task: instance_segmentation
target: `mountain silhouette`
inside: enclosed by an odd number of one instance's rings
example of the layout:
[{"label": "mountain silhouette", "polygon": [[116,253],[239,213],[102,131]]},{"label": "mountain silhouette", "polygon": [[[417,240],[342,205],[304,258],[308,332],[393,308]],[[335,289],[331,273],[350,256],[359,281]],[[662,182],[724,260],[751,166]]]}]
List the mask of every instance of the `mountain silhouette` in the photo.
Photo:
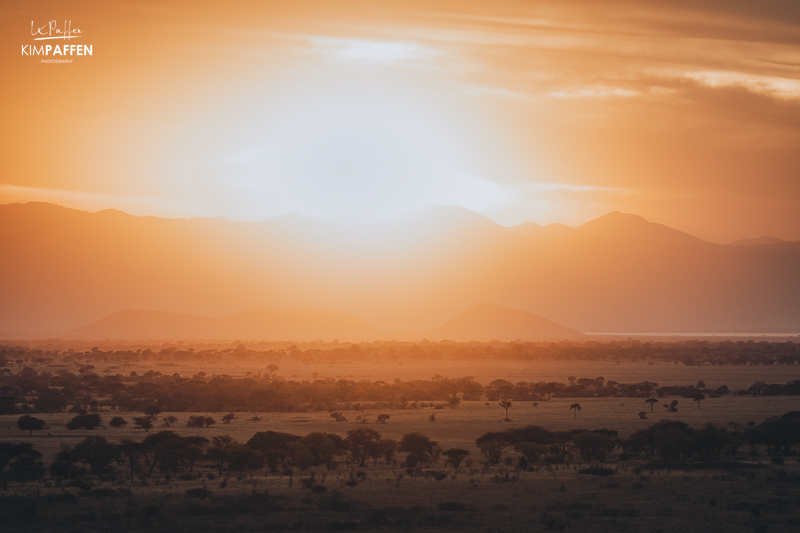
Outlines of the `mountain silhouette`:
[{"label": "mountain silhouette", "polygon": [[6,338],[61,335],[124,309],[155,309],[199,317],[228,316],[250,309],[332,309],[358,316],[379,331],[431,332],[462,311],[487,302],[534,314],[581,332],[631,333],[718,332],[793,333],[800,329],[800,242],[717,245],[631,214],[612,213],[574,228],[559,224],[504,227],[463,208],[434,206],[389,219],[342,217],[326,221],[294,214],[258,222],[238,222],[220,218],[172,219],[133,216],[113,210],[90,213],[48,204],[0,204],[0,243],[5,257],[0,263],[0,335]]},{"label": "mountain silhouette", "polygon": [[424,333],[423,336],[432,340],[477,341],[489,341],[493,340],[508,341],[518,340],[527,341],[559,341],[567,339],[577,340],[585,337],[582,333],[531,313],[494,304],[482,304],[465,310],[441,326],[429,332]]},{"label": "mountain silhouette", "polygon": [[84,340],[141,340],[156,341],[175,340],[310,341],[319,339],[329,341],[336,339],[355,342],[375,340],[380,335],[373,327],[353,315],[337,311],[311,309],[307,310],[267,310],[243,312],[219,318],[214,318],[148,310],[127,310],[114,313],[97,321],[79,328],[69,333],[67,337]]}]

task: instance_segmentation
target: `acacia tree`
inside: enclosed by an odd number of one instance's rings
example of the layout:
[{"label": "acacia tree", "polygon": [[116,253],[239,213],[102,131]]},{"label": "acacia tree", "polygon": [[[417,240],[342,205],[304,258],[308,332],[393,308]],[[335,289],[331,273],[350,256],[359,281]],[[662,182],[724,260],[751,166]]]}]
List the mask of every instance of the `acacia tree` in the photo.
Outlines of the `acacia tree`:
[{"label": "acacia tree", "polygon": [[649,404],[651,411],[652,414],[653,410],[654,404],[658,403],[658,400],[654,398],[649,398],[645,400],[645,403]]},{"label": "acacia tree", "polygon": [[351,455],[353,463],[358,462],[360,466],[364,466],[372,448],[381,438],[380,433],[370,428],[360,428],[347,431],[346,441],[350,448]]},{"label": "acacia tree", "polygon": [[103,474],[109,466],[119,461],[122,454],[121,450],[116,446],[109,443],[104,437],[98,436],[91,436],[86,438],[71,448],[65,448],[59,455],[59,459],[66,459],[72,462],[81,462],[86,464],[90,467],[92,474],[97,475]]},{"label": "acacia tree", "polygon": [[305,446],[313,458],[313,464],[331,463],[334,457],[339,451],[334,441],[329,434],[322,432],[313,432],[308,434],[299,441]]},{"label": "acacia tree", "polygon": [[133,419],[135,427],[143,429],[146,433],[153,428],[152,418],[149,415],[144,417],[136,417]]},{"label": "acacia tree", "polygon": [[522,454],[529,463],[534,463],[539,460],[540,457],[547,452],[548,447],[543,444],[535,442],[522,442],[514,444],[514,450]]},{"label": "acacia tree", "polygon": [[508,410],[512,405],[513,404],[509,401],[507,400],[503,400],[499,402],[499,404],[505,411],[505,416],[504,421],[508,422],[512,420],[508,417]]},{"label": "acacia tree", "polygon": [[569,407],[570,410],[573,410],[574,414],[574,418],[577,418],[577,412],[581,410],[582,410],[581,404],[576,402],[576,403],[571,404]]},{"label": "acacia tree", "polygon": [[42,430],[45,426],[45,422],[42,420],[37,418],[30,415],[22,415],[17,421],[17,425],[19,429],[23,431],[28,430],[31,436],[34,430]]},{"label": "acacia tree", "polygon": [[611,435],[607,433],[599,431],[584,431],[574,436],[572,440],[574,446],[578,448],[583,459],[589,461],[605,461],[607,454],[611,452],[616,445]]},{"label": "acacia tree", "polygon": [[84,429],[92,430],[102,425],[102,421],[100,415],[95,413],[90,414],[80,414],[74,417],[68,422],[66,426],[69,430]]},{"label": "acacia tree", "polygon": [[122,417],[118,416],[114,416],[109,422],[109,426],[113,428],[119,428],[124,426],[128,424],[127,420],[126,420]]},{"label": "acacia tree", "polygon": [[125,457],[129,464],[130,468],[130,477],[132,484],[133,482],[135,472],[139,470],[139,458],[142,457],[142,444],[138,442],[127,439],[123,439],[117,446],[120,451]]},{"label": "acacia tree", "polygon": [[445,464],[451,464],[454,469],[458,469],[461,463],[470,453],[468,450],[460,448],[451,448],[441,453],[447,458]]},{"label": "acacia tree", "polygon": [[476,439],[476,444],[487,459],[491,464],[495,464],[499,462],[508,447],[512,445],[515,440],[510,431],[504,431],[500,432],[489,432]]},{"label": "acacia tree", "polygon": [[257,432],[247,443],[246,445],[260,452],[263,456],[271,472],[276,472],[279,463],[286,459],[288,452],[288,444],[301,439],[302,437],[296,435],[271,431]]},{"label": "acacia tree", "polygon": [[39,479],[44,475],[45,469],[43,463],[39,460],[41,457],[41,453],[34,449],[30,443],[20,443],[0,442],[0,480],[10,479],[20,481],[34,481]]},{"label": "acacia tree", "polygon": [[398,451],[408,453],[411,455],[415,455],[419,461],[424,463],[430,461],[430,456],[436,454],[439,444],[428,437],[418,432],[411,432],[403,435],[400,441]]},{"label": "acacia tree", "polygon": [[497,464],[506,450],[510,446],[510,442],[505,440],[491,439],[478,444],[481,452],[491,464]]},{"label": "acacia tree", "polygon": [[700,409],[700,402],[704,400],[705,398],[704,394],[697,394],[693,399],[697,404],[698,405],[698,409]]}]

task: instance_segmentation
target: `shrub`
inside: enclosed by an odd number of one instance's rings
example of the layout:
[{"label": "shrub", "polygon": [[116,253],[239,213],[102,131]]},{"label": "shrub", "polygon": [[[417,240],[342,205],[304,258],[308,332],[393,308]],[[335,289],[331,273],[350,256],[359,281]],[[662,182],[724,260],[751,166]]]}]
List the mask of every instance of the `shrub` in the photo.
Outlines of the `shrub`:
[{"label": "shrub", "polygon": [[101,418],[98,414],[95,413],[89,414],[78,415],[73,418],[67,423],[66,427],[70,430],[85,429],[92,430],[103,424]]},{"label": "shrub", "polygon": [[109,422],[109,426],[115,428],[119,428],[124,426],[128,424],[128,422],[123,418],[119,416],[114,416]]}]

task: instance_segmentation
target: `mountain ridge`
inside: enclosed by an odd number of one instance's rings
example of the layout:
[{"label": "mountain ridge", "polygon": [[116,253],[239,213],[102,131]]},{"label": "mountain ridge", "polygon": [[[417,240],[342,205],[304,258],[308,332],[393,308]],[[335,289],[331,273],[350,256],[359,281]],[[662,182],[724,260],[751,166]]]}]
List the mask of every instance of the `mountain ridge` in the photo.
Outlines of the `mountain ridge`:
[{"label": "mountain ridge", "polygon": [[166,341],[189,340],[247,340],[294,341],[327,340],[360,341],[377,339],[380,335],[371,325],[353,315],[339,311],[316,309],[286,310],[258,310],[241,312],[216,318],[153,310],[137,309],[118,311],[92,323],[80,327],[66,334],[66,338],[85,340]]},{"label": "mountain ridge", "polygon": [[209,316],[231,315],[246,309],[334,309],[364,317],[379,331],[430,331],[469,307],[488,302],[532,313],[581,331],[676,332],[784,332],[800,330],[800,243],[788,242],[750,246],[713,244],[631,214],[611,213],[575,228],[557,224],[504,227],[462,208],[435,206],[405,218],[338,221],[334,224],[298,215],[258,222],[242,222],[219,218],[166,219],[157,217],[139,217],[113,210],[91,213],[49,204],[0,204],[0,242],[6,258],[0,266],[0,336],[20,336],[72,330],[122,309],[160,309],[182,314]]}]

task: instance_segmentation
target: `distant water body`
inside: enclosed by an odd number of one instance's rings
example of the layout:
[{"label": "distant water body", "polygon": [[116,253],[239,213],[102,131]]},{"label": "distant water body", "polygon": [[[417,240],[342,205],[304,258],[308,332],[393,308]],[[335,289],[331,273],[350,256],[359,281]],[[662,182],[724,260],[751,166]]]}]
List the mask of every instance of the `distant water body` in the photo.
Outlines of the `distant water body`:
[{"label": "distant water body", "polygon": [[632,337],[718,337],[729,338],[733,337],[738,338],[777,338],[800,337],[800,333],[795,332],[793,333],[722,333],[718,332],[712,333],[701,332],[697,333],[663,333],[647,332],[643,333],[639,332],[634,333],[622,332],[586,332],[585,335],[595,336]]}]

